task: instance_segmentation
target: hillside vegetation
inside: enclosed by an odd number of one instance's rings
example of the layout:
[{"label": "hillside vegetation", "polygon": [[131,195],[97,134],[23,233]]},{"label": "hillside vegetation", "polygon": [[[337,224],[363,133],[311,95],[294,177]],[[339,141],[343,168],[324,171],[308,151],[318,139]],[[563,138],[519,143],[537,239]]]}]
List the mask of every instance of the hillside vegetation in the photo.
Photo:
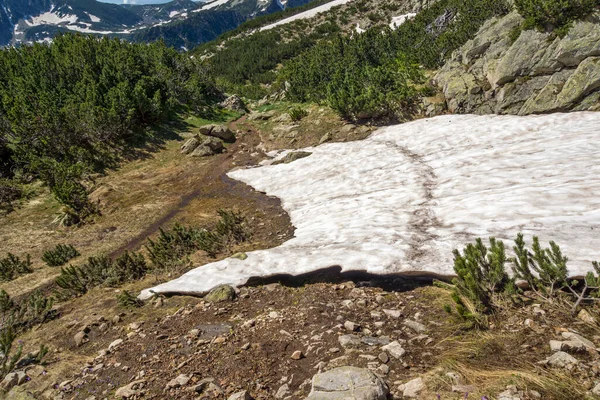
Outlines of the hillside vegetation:
[{"label": "hillside vegetation", "polygon": [[[179,111],[207,112],[219,95],[213,83],[198,63],[161,43],[151,44],[130,44],[117,39],[100,39],[78,35],[59,36],[51,45],[37,45],[0,50],[0,153],[4,154],[0,177],[24,183],[39,178],[49,187],[57,198],[68,207],[67,213],[76,221],[93,212],[92,205],[88,202],[86,190],[81,181],[85,176],[111,166],[122,156],[152,137],[146,128],[171,118]],[[12,184],[2,180],[4,193]]]}]

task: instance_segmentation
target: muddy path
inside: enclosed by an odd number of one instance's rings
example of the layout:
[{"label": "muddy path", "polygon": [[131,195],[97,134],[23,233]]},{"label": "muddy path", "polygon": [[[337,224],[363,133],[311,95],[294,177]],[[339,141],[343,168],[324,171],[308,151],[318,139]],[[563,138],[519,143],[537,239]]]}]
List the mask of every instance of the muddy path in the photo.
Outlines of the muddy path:
[{"label": "muddy path", "polygon": [[267,156],[260,148],[261,141],[259,132],[252,126],[245,123],[247,116],[243,117],[229,124],[230,129],[238,133],[236,142],[228,146],[226,152],[212,157],[210,163],[197,171],[190,170],[180,179],[185,179],[196,174],[192,190],[181,197],[178,203],[166,213],[128,242],[111,252],[110,257],[116,257],[126,251],[134,251],[140,249],[148,238],[158,233],[159,228],[167,226],[178,220],[182,214],[189,214],[195,210],[189,210],[191,203],[196,202],[201,202],[219,203],[222,208],[244,209],[250,212],[255,211],[264,215],[274,223],[279,240],[272,241],[267,238],[273,235],[262,233],[269,247],[277,245],[293,236],[293,227],[287,214],[282,208],[280,199],[262,193],[241,182],[232,179],[227,176],[228,172],[237,167],[255,166]]}]

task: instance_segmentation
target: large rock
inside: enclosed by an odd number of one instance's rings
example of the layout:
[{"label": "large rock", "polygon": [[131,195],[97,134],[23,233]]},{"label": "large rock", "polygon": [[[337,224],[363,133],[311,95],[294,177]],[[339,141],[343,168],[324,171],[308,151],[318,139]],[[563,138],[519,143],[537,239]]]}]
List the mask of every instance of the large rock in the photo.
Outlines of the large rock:
[{"label": "large rock", "polygon": [[272,111],[262,112],[255,112],[251,113],[248,117],[248,121],[264,120],[268,120],[272,118],[276,115],[276,113],[273,109]]},{"label": "large rock", "polygon": [[228,285],[222,285],[213,289],[206,295],[204,299],[212,303],[218,302],[229,301],[233,300],[235,297],[235,292],[234,288]]},{"label": "large rock", "polygon": [[241,98],[236,95],[232,95],[219,104],[221,105],[221,106],[232,111],[244,113],[247,112],[247,108],[245,104],[241,99]]},{"label": "large rock", "polygon": [[220,139],[228,143],[232,143],[236,141],[234,132],[230,130],[227,126],[223,125],[207,125],[199,128],[199,133],[202,135],[208,136]]},{"label": "large rock", "polygon": [[201,142],[198,137],[193,137],[189,139],[181,146],[181,153],[185,154],[189,154],[193,152],[201,143]]},{"label": "large rock", "polygon": [[312,382],[312,388],[307,400],[383,400],[387,399],[388,389],[381,379],[367,369],[346,366],[337,368],[314,376]]},{"label": "large rock", "polygon": [[222,152],[224,148],[223,143],[219,139],[212,137],[205,137],[201,143],[191,154],[192,157],[204,157],[213,155]]}]

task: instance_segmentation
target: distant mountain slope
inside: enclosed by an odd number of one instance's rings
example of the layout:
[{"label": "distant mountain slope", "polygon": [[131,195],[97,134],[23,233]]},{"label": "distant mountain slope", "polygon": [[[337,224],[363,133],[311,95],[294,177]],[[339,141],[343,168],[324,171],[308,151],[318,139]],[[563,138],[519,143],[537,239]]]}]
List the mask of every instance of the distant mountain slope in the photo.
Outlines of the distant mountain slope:
[{"label": "distant mountain slope", "polygon": [[183,20],[164,25],[160,25],[137,31],[125,37],[136,42],[151,42],[159,39],[163,39],[167,45],[180,49],[190,49],[198,44],[210,41],[227,31],[235,28],[239,25],[244,22],[246,18],[238,12],[233,10],[224,10],[222,11],[198,12]]},{"label": "distant mountain slope", "polygon": [[279,11],[286,8],[306,4],[310,0],[220,0],[207,4],[190,0],[175,0],[164,4],[150,5],[121,5],[105,3],[94,0],[0,0],[0,46],[49,41],[57,34],[64,32],[79,32],[83,33],[118,36],[137,41],[152,41],[161,38],[171,45],[178,48],[190,48],[200,43],[214,39],[221,33],[235,28],[247,19]]}]

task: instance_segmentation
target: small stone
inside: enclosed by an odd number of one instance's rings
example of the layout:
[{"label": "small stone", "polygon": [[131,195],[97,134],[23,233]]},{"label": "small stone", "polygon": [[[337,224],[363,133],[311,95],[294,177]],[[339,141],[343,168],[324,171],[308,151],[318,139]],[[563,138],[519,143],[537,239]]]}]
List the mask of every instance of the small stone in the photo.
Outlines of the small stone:
[{"label": "small stone", "polygon": [[389,366],[385,364],[382,364],[377,367],[376,372],[377,372],[382,375],[384,375],[384,376],[388,374],[390,370],[390,368]]},{"label": "small stone", "polygon": [[142,379],[143,380],[137,380],[117,389],[114,396],[118,399],[128,399],[133,397],[139,394],[139,389],[141,389],[146,381]]},{"label": "small stone", "polygon": [[256,320],[252,319],[245,322],[240,326],[245,329],[253,327],[256,325]]},{"label": "small stone", "polygon": [[416,332],[419,333],[425,332],[427,328],[422,324],[418,322],[410,320],[406,320],[402,323],[406,326]]},{"label": "small stone", "polygon": [[452,392],[463,393],[472,393],[477,391],[477,389],[475,386],[471,385],[453,385],[452,388]]},{"label": "small stone", "polygon": [[406,383],[399,388],[402,392],[403,396],[409,398],[419,398],[419,393],[425,389],[425,385],[422,378],[418,377]]},{"label": "small stone", "polygon": [[302,351],[297,350],[291,355],[291,359],[295,360],[299,360],[304,357]]},{"label": "small stone", "polygon": [[401,345],[398,341],[394,341],[385,346],[381,347],[382,348],[380,349],[385,351],[394,358],[399,359],[406,353],[406,351]]},{"label": "small stone", "polygon": [[82,345],[87,342],[87,336],[85,332],[81,331],[79,331],[76,335],[75,333],[74,339],[76,346],[76,347],[80,347]]},{"label": "small stone", "polygon": [[542,364],[546,364],[558,368],[564,368],[571,369],[574,365],[578,364],[578,360],[573,357],[567,353],[562,351],[558,351],[551,356],[544,360],[538,363]]},{"label": "small stone", "polygon": [[378,355],[379,360],[383,363],[386,364],[389,362],[389,357],[387,353],[385,352],[383,352]]},{"label": "small stone", "polygon": [[109,344],[108,350],[111,351],[115,349],[120,345],[123,343],[123,339],[116,339],[116,340]]},{"label": "small stone", "polygon": [[253,400],[252,396],[245,390],[233,394],[230,396],[229,396],[228,400]]},{"label": "small stone", "polygon": [[275,398],[278,399],[284,399],[289,393],[289,386],[287,383],[285,384],[279,388],[275,395]]},{"label": "small stone", "polygon": [[1,389],[6,392],[10,391],[13,387],[17,385],[19,379],[17,374],[15,373],[10,373],[5,376],[5,377],[0,384],[0,389]]},{"label": "small stone", "polygon": [[358,347],[361,343],[361,338],[355,335],[342,335],[338,337],[338,340],[340,344],[343,348]]},{"label": "small stone", "polygon": [[402,312],[399,310],[388,309],[384,309],[383,312],[390,317],[393,318],[397,319],[401,317],[402,316]]},{"label": "small stone", "polygon": [[181,374],[167,383],[166,388],[166,389],[170,389],[179,387],[187,385],[191,378],[187,375]]},{"label": "small stone", "polygon": [[188,336],[193,339],[198,338],[198,337],[200,334],[200,330],[198,329],[193,329],[188,332]]},{"label": "small stone", "polygon": [[355,323],[350,321],[346,321],[344,324],[344,328],[349,331],[351,332],[358,331],[360,327],[359,325]]},{"label": "small stone", "polygon": [[596,320],[587,310],[583,309],[578,313],[577,318],[586,323],[594,325],[596,324]]},{"label": "small stone", "polygon": [[248,350],[250,347],[250,343],[246,343],[240,348],[243,350]]}]

